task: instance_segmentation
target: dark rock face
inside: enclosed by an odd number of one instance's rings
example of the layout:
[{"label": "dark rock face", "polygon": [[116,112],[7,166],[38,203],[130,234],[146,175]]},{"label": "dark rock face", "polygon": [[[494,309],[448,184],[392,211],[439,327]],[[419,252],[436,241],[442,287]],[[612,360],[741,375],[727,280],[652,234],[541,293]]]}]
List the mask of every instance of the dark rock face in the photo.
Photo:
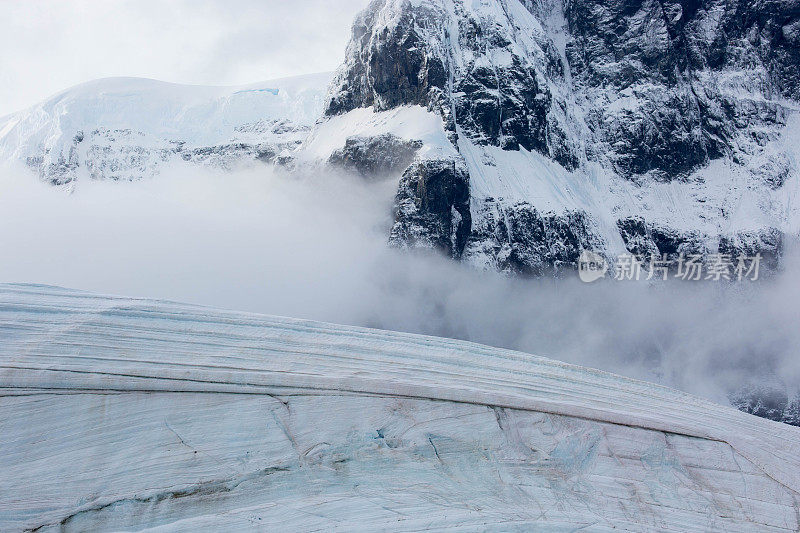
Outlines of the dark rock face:
[{"label": "dark rock face", "polygon": [[482,205],[478,224],[474,224],[469,244],[473,255],[496,258],[495,267],[500,271],[531,276],[556,275],[565,270],[574,270],[582,250],[596,248],[597,243],[588,227],[587,215],[582,212],[571,212],[564,214],[542,213],[533,206],[524,202],[509,206],[490,200]]},{"label": "dark rock face", "polygon": [[666,255],[669,260],[674,260],[681,254],[688,255],[693,254],[706,255],[710,252],[705,245],[706,237],[697,233],[682,233],[656,226],[647,222],[641,217],[630,217],[618,221],[617,225],[627,249],[630,253],[638,256],[649,257],[653,255],[660,257]]},{"label": "dark rock face", "polygon": [[[779,270],[783,253],[783,233],[773,228],[748,232],[739,232],[733,235],[723,235],[715,238],[698,232],[681,232],[646,222],[643,217],[630,217],[617,221],[618,228],[628,251],[632,254],[643,258],[645,262],[651,257],[664,258],[676,269],[680,256],[688,257],[694,255],[706,258],[713,253],[726,255],[735,265],[739,257],[752,258],[759,253],[761,257],[759,271],[766,276]],[[717,244],[712,249],[711,244]]]},{"label": "dark rock face", "polygon": [[637,1],[576,0],[566,3],[565,13],[573,39],[567,46],[567,56],[575,80],[588,94],[604,92],[611,88],[620,93],[627,91],[643,103],[638,108],[621,112],[596,106],[589,121],[590,128],[613,150],[609,157],[616,170],[623,176],[634,176],[653,172],[667,179],[683,176],[709,161],[740,150],[738,143],[749,144],[750,140],[738,139],[740,131],[756,124],[784,125],[785,114],[779,105],[738,94],[724,77],[723,72],[736,72],[737,83],[756,94],[778,92],[787,97],[798,98],[798,47],[791,44],[797,37],[791,30],[798,19],[798,2],[727,1],[723,0]]},{"label": "dark rock face", "polygon": [[356,173],[367,179],[379,178],[401,172],[411,164],[417,152],[422,146],[421,141],[406,141],[391,134],[385,134],[374,137],[351,137],[347,139],[344,147],[334,152],[330,157],[328,162],[332,165],[350,172]]},{"label": "dark rock face", "polygon": [[352,37],[347,54],[352,58],[351,69],[334,83],[338,84],[339,90],[331,96],[326,111],[327,115],[337,114],[361,107],[374,106],[376,110],[385,110],[401,105],[416,104],[426,106],[440,100],[448,80],[445,66],[439,57],[426,53],[427,44],[424,37],[418,32],[417,23],[425,24],[435,28],[440,20],[437,10],[425,4],[413,9],[402,9],[398,25],[377,35],[373,34],[383,1],[377,0],[354,21]]},{"label": "dark rock face", "polygon": [[[564,143],[567,134],[550,114],[553,98],[548,87],[539,77],[536,70],[523,65],[520,59],[514,56],[510,65],[491,69],[483,66],[475,66],[454,88],[456,94],[454,98],[456,120],[469,139],[478,144],[499,146],[505,150],[517,150],[521,148],[551,156],[567,168],[576,168],[577,156],[569,151]],[[474,46],[481,49],[485,44],[476,40]]]},{"label": "dark rock face", "polygon": [[773,228],[768,228],[759,231],[741,232],[733,236],[721,236],[719,242],[719,252],[733,257],[742,256],[754,256],[761,253],[764,272],[774,272],[780,269],[784,248],[784,237],[783,233]]},{"label": "dark rock face", "polygon": [[437,248],[446,252],[455,259],[461,257],[471,226],[471,216],[469,202],[469,181],[467,172],[462,162],[451,159],[416,160],[405,172],[401,179],[395,202],[395,223],[391,232],[390,243],[399,246],[420,246]]},{"label": "dark rock face", "polygon": [[[449,26],[447,6],[435,1],[415,6],[403,2],[395,26],[376,32],[376,19],[391,2],[377,0],[355,21],[347,66],[334,81],[334,89],[325,114],[336,115],[356,108],[373,106],[379,111],[410,104],[422,105],[438,112],[455,138],[456,125],[471,140],[478,144],[499,146],[507,150],[528,149],[549,155],[569,168],[577,166],[577,155],[570,150],[565,141],[567,136],[558,119],[551,111],[553,100],[544,70],[562,72],[559,55],[552,45],[546,46],[545,58],[533,58],[518,53],[513,46],[511,31],[513,22],[510,14],[506,14],[504,25],[490,25],[470,17],[459,1],[452,4],[458,14],[458,35],[453,35]],[[508,65],[486,61],[486,54],[499,48],[510,55]],[[455,66],[458,61],[448,49],[455,40],[461,52],[473,57],[465,65]]]},{"label": "dark rock face", "polygon": [[[356,21],[346,69],[339,73],[326,113],[335,115],[359,107],[375,106],[378,111],[415,103],[438,111],[452,130],[458,125],[471,140],[512,150],[521,147],[548,155],[569,169],[576,166],[583,149],[569,144],[568,100],[552,91],[565,84],[587,100],[586,126],[599,143],[585,147],[589,159],[609,159],[620,176],[633,177],[650,173],[665,180],[681,177],[712,160],[737,150],[739,129],[756,123],[784,125],[786,116],[779,105],[738,95],[716,76],[723,71],[739,72],[739,83],[754,92],[777,92],[789,98],[800,98],[800,7],[797,1],[715,0],[570,0],[562,6],[569,34],[562,59],[554,41],[546,36],[519,36],[519,27],[505,2],[497,1],[497,10],[505,13],[492,22],[475,17],[457,0],[430,1],[419,6],[399,2],[396,25],[376,29],[376,20],[392,2],[378,0]],[[636,109],[609,108],[608,104],[626,90],[638,103]],[[533,17],[546,18],[543,6],[530,0],[521,2]],[[538,49],[521,54],[520,45],[532,40]],[[455,12],[457,26],[452,25],[449,12]]]},{"label": "dark rock face", "polygon": [[[594,164],[644,191],[655,183],[688,183],[700,191],[691,202],[726,201],[708,198],[695,173],[718,159],[743,170],[768,189],[780,190],[797,169],[791,157],[773,148],[785,131],[790,111],[785,99],[800,99],[800,0],[490,0],[475,3],[462,0],[374,0],[355,22],[346,61],[333,81],[325,114],[332,117],[364,106],[383,111],[406,105],[420,105],[440,115],[454,149],[463,151],[462,143],[510,152],[535,152],[576,175]],[[483,255],[497,268],[526,274],[554,270],[575,262],[582,246],[605,246],[590,223],[593,213],[571,205],[555,212],[523,197],[510,198],[490,192],[463,202],[472,204],[472,218],[462,217],[463,249],[445,238],[443,211],[429,212],[430,206],[454,205],[451,198],[422,198],[413,184],[428,179],[409,167],[398,194],[398,218],[392,242],[440,243],[455,257]],[[775,267],[781,257],[782,235],[776,227],[720,235],[652,219],[649,212],[610,207],[610,211],[627,213],[612,222],[630,253],[657,254],[764,253]],[[356,158],[371,167],[363,142],[352,142],[334,157],[340,164],[357,166]],[[455,182],[440,191],[461,190],[465,172],[469,195],[477,160],[462,153],[469,162],[464,170],[450,173]],[[698,220],[726,219],[729,205],[706,205],[695,210]]]}]

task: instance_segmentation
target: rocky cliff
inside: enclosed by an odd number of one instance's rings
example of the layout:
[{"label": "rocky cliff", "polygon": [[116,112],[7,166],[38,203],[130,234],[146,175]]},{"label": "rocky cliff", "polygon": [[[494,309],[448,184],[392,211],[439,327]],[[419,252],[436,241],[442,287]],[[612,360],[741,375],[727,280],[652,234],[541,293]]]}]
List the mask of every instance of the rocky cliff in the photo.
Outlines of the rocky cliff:
[{"label": "rocky cliff", "polygon": [[[625,251],[661,254],[764,253],[777,260],[785,233],[797,234],[797,216],[788,199],[797,189],[796,118],[800,93],[800,2],[794,1],[488,0],[476,3],[459,0],[376,0],[356,19],[346,61],[333,81],[325,113],[334,120],[363,107],[378,113],[404,106],[421,106],[438,115],[457,155],[444,161],[418,160],[404,172],[397,198],[395,242],[438,246],[451,254],[482,266],[533,274],[574,262],[581,249],[593,248],[608,256]],[[430,188],[423,186],[434,174],[439,185],[440,196],[432,200]],[[464,214],[465,195],[451,193],[468,183],[469,217]]]}]

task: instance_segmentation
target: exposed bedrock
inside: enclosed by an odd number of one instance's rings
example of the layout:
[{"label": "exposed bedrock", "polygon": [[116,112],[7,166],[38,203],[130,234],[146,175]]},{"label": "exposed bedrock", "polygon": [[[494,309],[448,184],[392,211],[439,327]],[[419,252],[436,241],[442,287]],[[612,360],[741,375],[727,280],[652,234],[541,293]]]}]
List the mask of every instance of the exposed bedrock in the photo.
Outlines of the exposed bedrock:
[{"label": "exposed bedrock", "polygon": [[[523,151],[543,155],[552,166],[569,173],[588,196],[601,197],[603,205],[543,205],[535,195],[503,195],[504,172],[497,172],[497,193],[476,195],[475,178],[485,173],[481,161],[467,158],[466,175],[472,208],[471,224],[467,229],[468,250],[493,251],[489,263],[527,274],[574,262],[580,246],[594,244],[609,252],[622,239],[629,251],[692,246],[713,251],[731,248],[780,255],[781,234],[795,226],[785,213],[769,213],[760,224],[740,224],[748,214],[737,213],[737,202],[708,173],[724,173],[736,195],[746,195],[763,210],[797,181],[796,159],[785,136],[800,97],[800,5],[797,1],[713,0],[682,1],[644,0],[497,0],[475,3],[458,0],[375,0],[355,21],[346,60],[332,83],[325,112],[330,117],[368,106],[378,112],[418,104],[440,115],[453,147],[463,154],[465,145],[478,152],[498,148],[507,153]],[[456,257],[467,257],[445,235],[441,207],[452,199],[415,196],[421,189],[407,186],[427,179],[411,175],[424,167],[411,165],[406,169],[398,196],[416,207],[400,210],[392,241],[413,245],[434,243]],[[663,212],[650,208],[666,184],[685,191],[679,205],[666,205]],[[610,193],[588,179],[587,168],[600,168],[613,185]],[[447,195],[460,188],[465,173],[452,172],[453,184],[436,189]],[[585,219],[599,219],[619,233],[602,233],[596,225],[583,225]],[[627,226],[631,217],[640,217],[649,229],[643,233]],[[497,210],[513,215],[499,224],[490,219]],[[658,231],[667,235],[658,246]],[[728,170],[712,166],[721,160]],[[561,228],[542,232],[541,226]]]}]

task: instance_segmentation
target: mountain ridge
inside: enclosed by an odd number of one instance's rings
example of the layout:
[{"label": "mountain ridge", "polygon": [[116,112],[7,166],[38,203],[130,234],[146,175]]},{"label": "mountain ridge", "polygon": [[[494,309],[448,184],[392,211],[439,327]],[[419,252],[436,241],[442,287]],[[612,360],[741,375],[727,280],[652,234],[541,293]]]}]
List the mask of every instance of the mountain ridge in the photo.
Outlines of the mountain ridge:
[{"label": "mountain ridge", "polygon": [[324,87],[331,74],[321,73],[237,86],[209,86],[177,84],[142,78],[109,78],[87,82],[58,93],[42,103],[8,117],[0,127],[0,158],[8,162],[19,161],[39,174],[40,179],[56,185],[75,185],[81,179],[134,180],[157,175],[162,166],[180,161],[226,170],[258,161],[270,162],[284,151],[294,148],[304,139],[316,119],[324,99]]},{"label": "mountain ridge", "polygon": [[[691,3],[643,1],[625,2],[496,0],[491,2],[376,0],[356,20],[346,60],[333,82],[325,112],[331,118],[365,106],[380,112],[401,105],[420,105],[438,114],[469,175],[470,228],[462,212],[465,199],[442,197],[442,206],[430,209],[431,201],[408,191],[425,188],[431,177],[409,171],[398,194],[397,205],[414,204],[415,210],[397,209],[398,226],[413,227],[416,237],[396,239],[410,246],[434,246],[482,267],[538,275],[558,265],[575,265],[581,249],[593,249],[612,259],[621,252],[664,254],[761,253],[779,264],[784,234],[798,234],[798,220],[787,199],[797,188],[796,126],[797,98],[797,77],[791,67],[800,61],[792,42],[798,11],[795,4],[726,3],[715,0]],[[517,176],[535,192],[548,187],[542,173],[564,175],[557,189],[586,198],[575,206],[541,201],[533,194],[508,187]],[[763,15],[739,24],[737,16],[748,9]],[[522,161],[514,153],[542,155],[538,162]],[[633,235],[629,230],[635,217],[647,218]],[[445,181],[464,182],[464,172],[455,171]],[[446,206],[459,212],[459,224],[448,222],[450,215]],[[441,234],[449,228],[470,238]]]},{"label": "mountain ridge", "polygon": [[[103,81],[84,86],[85,102],[72,98],[72,111],[57,101],[81,89],[73,89],[13,117],[0,128],[0,160],[22,162],[52,184],[74,186],[78,178],[128,180],[155,176],[162,166],[179,162],[226,170],[259,163],[315,171],[328,164],[366,176],[371,168],[398,182],[390,242],[399,247],[436,249],[479,268],[526,275],[541,275],[574,269],[581,250],[592,250],[613,264],[622,253],[668,258],[674,265],[680,255],[763,255],[767,271],[780,269],[785,240],[800,236],[800,213],[793,207],[800,184],[800,124],[796,77],[790,67],[800,60],[788,44],[797,39],[797,2],[647,1],[628,2],[496,0],[474,3],[457,0],[376,0],[356,18],[345,61],[326,88],[330,75],[312,76],[300,84],[278,79],[278,94],[262,91],[265,83],[236,88],[162,86],[180,90],[171,96],[120,85],[139,99],[133,104],[102,92]],[[383,139],[372,138],[376,122],[395,121],[381,128]],[[318,139],[333,132],[337,145]]]}]

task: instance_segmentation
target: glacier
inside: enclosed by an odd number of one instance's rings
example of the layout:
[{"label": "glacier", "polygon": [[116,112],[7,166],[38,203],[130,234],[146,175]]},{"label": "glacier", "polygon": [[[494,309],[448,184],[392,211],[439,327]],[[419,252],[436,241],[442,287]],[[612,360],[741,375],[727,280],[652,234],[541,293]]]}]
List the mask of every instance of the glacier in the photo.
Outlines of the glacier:
[{"label": "glacier", "polygon": [[0,119],[0,163],[21,163],[35,171],[43,181],[74,188],[80,180],[93,179],[128,181],[157,176],[168,165],[188,164],[228,170],[258,162],[270,163],[302,142],[321,112],[325,97],[325,87],[332,74],[323,73],[269,81],[244,86],[224,87],[181,85],[140,78],[110,78],[93,81],[66,90],[31,108]]},{"label": "glacier", "polygon": [[800,429],[752,416],[672,389],[530,355],[459,341],[223,310],[164,301],[108,296],[48,286],[1,284],[0,293],[0,528],[4,531],[140,531],[289,530],[632,531],[796,531],[800,525],[800,459],[797,454]]}]

